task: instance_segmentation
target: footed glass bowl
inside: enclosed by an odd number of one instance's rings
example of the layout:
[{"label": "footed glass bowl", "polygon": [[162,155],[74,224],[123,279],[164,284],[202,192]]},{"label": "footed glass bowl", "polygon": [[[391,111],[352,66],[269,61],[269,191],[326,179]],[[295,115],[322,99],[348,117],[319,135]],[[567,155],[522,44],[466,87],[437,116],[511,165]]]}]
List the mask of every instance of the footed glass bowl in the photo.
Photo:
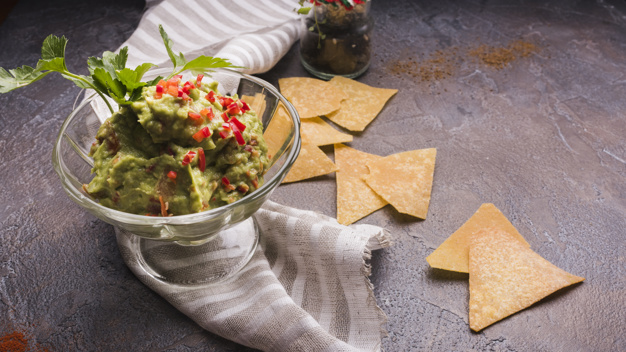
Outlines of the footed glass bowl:
[{"label": "footed glass bowl", "polygon": [[[89,183],[94,176],[90,173],[94,162],[88,154],[98,129],[110,113],[99,96],[93,95],[79,103],[63,123],[55,144],[52,157],[55,170],[59,176],[65,191],[72,200],[100,219],[114,226],[119,237],[127,236],[130,248],[145,272],[157,279],[169,283],[194,285],[218,282],[242,269],[252,256],[258,242],[258,230],[251,215],[257,211],[282,181],[297,157],[300,149],[300,126],[299,117],[295,109],[272,85],[258,78],[227,69],[218,69],[203,81],[208,82],[212,79],[219,82],[219,94],[236,95],[245,99],[262,120],[265,130],[274,119],[276,126],[280,126],[270,144],[271,166],[266,172],[264,185],[236,202],[221,207],[198,213],[168,217],[154,217],[127,213],[104,207],[83,191],[83,184]],[[185,246],[196,253],[203,253],[204,261],[211,261],[211,253],[215,254],[214,262],[224,265],[212,265],[210,269],[194,276],[174,274],[159,262],[165,257],[168,262],[174,261],[173,255],[185,258]],[[168,71],[153,70],[147,76],[168,75]],[[170,249],[164,248],[163,241],[169,242]],[[185,263],[177,263],[175,267],[182,267]],[[277,113],[279,106],[283,113]],[[160,248],[156,252],[153,247]]]}]

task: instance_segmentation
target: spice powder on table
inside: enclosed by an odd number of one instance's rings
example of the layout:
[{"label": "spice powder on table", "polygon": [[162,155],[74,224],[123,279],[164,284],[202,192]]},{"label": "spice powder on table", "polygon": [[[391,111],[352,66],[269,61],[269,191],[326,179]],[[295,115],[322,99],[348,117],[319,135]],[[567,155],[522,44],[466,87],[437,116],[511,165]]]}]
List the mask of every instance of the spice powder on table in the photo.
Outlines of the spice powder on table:
[{"label": "spice powder on table", "polygon": [[495,69],[500,70],[508,66],[517,59],[527,57],[540,50],[535,44],[521,40],[515,40],[504,46],[491,46],[483,44],[462,49],[455,47],[451,47],[430,53],[425,59],[419,60],[409,57],[408,60],[404,60],[393,62],[389,68],[392,73],[399,76],[409,76],[418,79],[423,82],[438,81],[451,77],[463,63],[474,64],[481,64]]}]

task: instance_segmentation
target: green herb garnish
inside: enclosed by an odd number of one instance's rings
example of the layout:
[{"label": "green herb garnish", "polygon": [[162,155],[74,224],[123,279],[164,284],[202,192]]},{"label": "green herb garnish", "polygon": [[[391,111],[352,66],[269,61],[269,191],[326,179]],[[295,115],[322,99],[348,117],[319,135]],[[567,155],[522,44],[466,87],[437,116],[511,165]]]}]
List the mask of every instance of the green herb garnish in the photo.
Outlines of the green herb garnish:
[{"label": "green herb garnish", "polygon": [[[124,47],[117,54],[109,51],[103,53],[102,58],[90,57],[87,61],[90,75],[86,76],[72,73],[67,69],[65,58],[65,48],[68,41],[64,36],[60,37],[51,34],[43,42],[40,60],[34,68],[26,65],[10,70],[0,67],[0,93],[6,93],[15,89],[26,86],[41,79],[51,72],[58,72],[65,78],[75,83],[79,88],[92,89],[102,97],[113,114],[114,110],[105,96],[110,97],[120,105],[128,105],[140,98],[143,87],[155,85],[163,76],[147,82],[142,81],[144,74],[150,69],[157,66],[151,63],[144,63],[138,66],[134,70],[125,67],[128,56],[128,47]],[[182,53],[176,55],[172,50],[173,43],[161,25],[159,25],[159,30],[169,56],[174,66],[173,71],[166,79],[188,70],[195,74],[211,72],[216,68],[244,68],[240,66],[233,66],[228,60],[205,56],[200,56],[188,62]]]}]

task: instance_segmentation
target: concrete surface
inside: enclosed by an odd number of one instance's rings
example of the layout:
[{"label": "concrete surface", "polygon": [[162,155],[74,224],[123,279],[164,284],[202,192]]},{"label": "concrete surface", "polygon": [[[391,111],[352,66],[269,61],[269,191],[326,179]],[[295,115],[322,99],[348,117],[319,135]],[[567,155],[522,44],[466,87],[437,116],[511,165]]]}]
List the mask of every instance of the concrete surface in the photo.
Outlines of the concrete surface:
[{"label": "concrete surface", "polygon": [[[626,269],[626,3],[622,1],[374,1],[372,11],[376,21],[372,67],[359,81],[375,86],[400,89],[381,114],[364,132],[356,135],[351,147],[380,156],[417,148],[436,147],[438,152],[429,216],[424,222],[397,213],[389,206],[360,221],[389,228],[395,240],[392,248],[375,252],[372,261],[376,300],[388,317],[389,336],[382,341],[385,351],[626,351]],[[112,227],[85,213],[64,194],[49,158],[60,124],[68,113],[79,89],[56,74],[25,89],[0,96],[0,200],[0,337],[16,329],[28,333],[32,342],[51,351],[242,351],[240,346],[204,331],[136,280],[123,263],[118,252]],[[493,202],[511,220],[537,253],[561,268],[588,280],[561,292],[476,334],[468,330],[468,276],[431,270],[424,259],[484,202]],[[42,41],[49,33],[68,36],[68,67],[86,74],[85,58],[116,48],[132,33],[143,11],[143,1],[53,1],[21,0],[0,27],[0,67],[11,68],[37,62]],[[336,189],[333,175],[279,187],[272,198],[277,202],[334,215]],[[498,70],[471,59],[466,51],[483,44],[501,48],[516,39],[535,44],[537,51]],[[399,63],[411,60],[427,65],[438,50],[455,64],[447,66],[448,75],[437,81],[395,73]],[[299,64],[297,46],[271,71],[259,76],[275,84],[280,77],[308,75]]]}]

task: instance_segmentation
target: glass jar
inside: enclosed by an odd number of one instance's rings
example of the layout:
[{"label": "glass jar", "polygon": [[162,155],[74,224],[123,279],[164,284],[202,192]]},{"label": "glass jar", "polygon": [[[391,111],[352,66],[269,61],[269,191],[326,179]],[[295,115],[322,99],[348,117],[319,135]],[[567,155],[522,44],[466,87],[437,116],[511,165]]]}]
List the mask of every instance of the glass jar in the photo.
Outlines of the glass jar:
[{"label": "glass jar", "polygon": [[303,28],[300,40],[300,51],[301,61],[306,70],[317,77],[328,80],[337,75],[352,78],[356,78],[366,71],[370,64],[371,54],[371,34],[374,23],[370,13],[371,0],[369,0],[362,4],[358,4],[351,9],[347,9],[335,3],[329,4],[320,3],[312,8],[307,16],[302,19]]}]

